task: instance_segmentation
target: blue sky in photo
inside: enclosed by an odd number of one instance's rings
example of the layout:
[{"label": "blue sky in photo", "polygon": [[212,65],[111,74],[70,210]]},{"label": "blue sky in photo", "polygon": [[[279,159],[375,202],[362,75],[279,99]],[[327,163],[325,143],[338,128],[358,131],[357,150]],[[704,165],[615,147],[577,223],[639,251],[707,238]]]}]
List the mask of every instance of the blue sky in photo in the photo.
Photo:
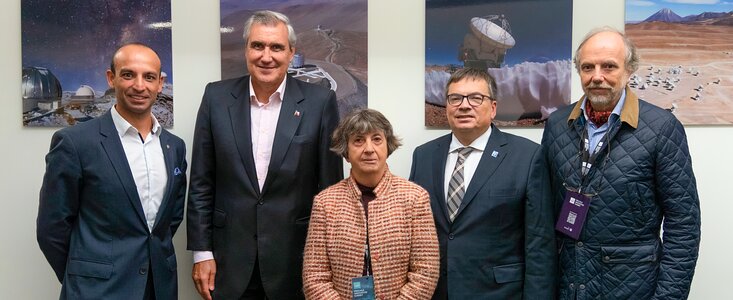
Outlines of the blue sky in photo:
[{"label": "blue sky in photo", "polygon": [[663,8],[668,8],[681,17],[692,15],[696,15],[705,12],[728,12],[733,11],[733,1],[703,0],[626,0],[626,11],[625,22],[637,22],[642,21]]}]

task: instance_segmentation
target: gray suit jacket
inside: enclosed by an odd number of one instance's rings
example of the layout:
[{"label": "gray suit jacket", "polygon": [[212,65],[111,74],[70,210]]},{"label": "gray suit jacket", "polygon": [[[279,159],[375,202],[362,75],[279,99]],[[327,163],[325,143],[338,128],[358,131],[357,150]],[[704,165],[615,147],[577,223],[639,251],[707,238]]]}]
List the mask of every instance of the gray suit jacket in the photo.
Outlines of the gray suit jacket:
[{"label": "gray suit jacket", "polygon": [[142,299],[148,276],[152,272],[156,299],[177,299],[177,265],[172,239],[183,217],[186,182],[185,143],[164,129],[160,137],[168,178],[166,189],[153,229],[149,230],[131,171],[110,113],[101,117],[58,131],[53,135],[50,150],[46,157],[46,170],[40,195],[40,202],[37,220],[37,238],[41,249],[62,284],[61,299]]},{"label": "gray suit jacket", "polygon": [[247,76],[211,83],[207,85],[199,111],[195,127],[187,217],[188,249],[198,251],[213,251],[217,266],[214,296],[221,299],[233,299],[241,296],[250,280],[257,259],[264,288],[270,299],[297,299],[303,297],[301,275],[303,251],[313,198],[318,192],[343,179],[342,158],[329,151],[330,136],[339,121],[335,94],[330,90],[288,77],[274,140],[268,172],[263,188],[259,188],[252,151],[249,84]]},{"label": "gray suit jacket", "polygon": [[553,209],[550,199],[548,173],[545,160],[539,145],[526,139],[502,132],[492,125],[492,132],[474,175],[466,191],[457,215],[453,222],[449,222],[444,188],[445,168],[451,137],[450,133],[418,147],[414,152],[410,179],[429,191],[440,246],[441,268],[440,278],[433,299],[553,299],[555,295],[555,283],[557,266],[555,248],[553,222]]}]

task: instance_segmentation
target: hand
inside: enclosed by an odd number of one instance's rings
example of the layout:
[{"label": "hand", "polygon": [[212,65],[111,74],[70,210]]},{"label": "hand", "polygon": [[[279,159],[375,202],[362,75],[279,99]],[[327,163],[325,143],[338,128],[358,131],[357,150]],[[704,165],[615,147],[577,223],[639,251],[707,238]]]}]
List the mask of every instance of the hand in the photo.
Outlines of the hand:
[{"label": "hand", "polygon": [[202,299],[208,300],[212,300],[211,292],[214,290],[215,286],[214,286],[216,270],[216,261],[212,259],[199,262],[194,264],[192,274],[192,278],[196,288]]}]

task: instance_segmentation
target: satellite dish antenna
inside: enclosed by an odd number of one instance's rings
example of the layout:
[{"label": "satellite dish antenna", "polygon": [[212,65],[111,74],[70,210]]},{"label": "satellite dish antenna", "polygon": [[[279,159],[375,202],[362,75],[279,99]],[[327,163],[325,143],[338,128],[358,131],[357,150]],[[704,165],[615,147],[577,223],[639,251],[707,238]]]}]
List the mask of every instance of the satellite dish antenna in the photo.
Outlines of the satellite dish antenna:
[{"label": "satellite dish antenna", "polygon": [[487,16],[471,18],[469,22],[469,32],[465,35],[463,43],[459,49],[459,60],[464,62],[464,67],[489,68],[499,68],[503,63],[507,50],[513,47],[516,43],[511,33],[511,29],[508,21],[504,15],[489,15]]},{"label": "satellite dish antenna", "polygon": [[470,22],[472,32],[483,42],[488,43],[497,48],[510,49],[515,45],[515,40],[511,34],[511,30],[508,22],[504,15],[491,15],[483,17],[473,17]]}]

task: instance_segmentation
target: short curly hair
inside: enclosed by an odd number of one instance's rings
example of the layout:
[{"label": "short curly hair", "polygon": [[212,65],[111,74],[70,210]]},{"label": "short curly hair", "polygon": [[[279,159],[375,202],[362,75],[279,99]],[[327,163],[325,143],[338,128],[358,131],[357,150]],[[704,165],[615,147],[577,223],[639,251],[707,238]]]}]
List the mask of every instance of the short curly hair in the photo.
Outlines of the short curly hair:
[{"label": "short curly hair", "polygon": [[343,157],[348,159],[348,147],[349,137],[360,134],[364,134],[372,132],[382,132],[387,140],[388,156],[390,155],[402,145],[400,139],[394,135],[392,126],[383,114],[378,111],[366,108],[354,111],[345,116],[334,131],[332,135],[330,150]]}]

